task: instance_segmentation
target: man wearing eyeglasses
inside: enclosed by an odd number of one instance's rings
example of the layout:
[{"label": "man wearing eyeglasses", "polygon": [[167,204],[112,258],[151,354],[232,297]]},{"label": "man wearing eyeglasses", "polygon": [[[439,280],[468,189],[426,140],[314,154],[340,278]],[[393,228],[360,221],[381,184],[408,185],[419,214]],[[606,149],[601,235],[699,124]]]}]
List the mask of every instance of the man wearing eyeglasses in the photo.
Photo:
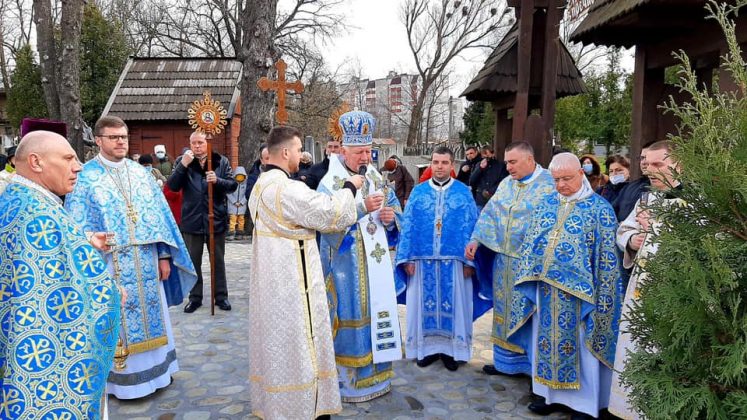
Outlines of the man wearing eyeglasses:
[{"label": "man wearing eyeglasses", "polygon": [[512,312],[509,342],[525,346],[532,366],[532,391],[543,398],[529,404],[528,409],[536,414],[547,415],[554,411],[572,410],[571,419],[597,418],[600,410],[607,407],[623,296],[620,264],[615,243],[617,220],[610,204],[593,191],[576,156],[570,153],[561,153],[554,156],[549,166],[556,190],[544,197],[533,210],[531,223],[523,242],[521,264],[516,276],[513,301],[526,301],[525,308]]},{"label": "man wearing eyeglasses", "polygon": [[111,370],[107,382],[107,392],[120,399],[132,399],[144,397],[170,384],[172,374],[178,371],[174,341],[167,306],[181,305],[184,296],[196,282],[195,271],[179,230],[162,192],[151,175],[139,164],[127,159],[129,135],[126,124],[119,117],[105,116],[95,123],[94,132],[99,154],[84,165],[74,190],[66,198],[65,207],[76,222],[88,232],[106,232],[113,236],[114,247],[106,254],[107,264],[119,285],[125,289],[127,296],[123,311],[122,347],[129,352],[124,368]]}]

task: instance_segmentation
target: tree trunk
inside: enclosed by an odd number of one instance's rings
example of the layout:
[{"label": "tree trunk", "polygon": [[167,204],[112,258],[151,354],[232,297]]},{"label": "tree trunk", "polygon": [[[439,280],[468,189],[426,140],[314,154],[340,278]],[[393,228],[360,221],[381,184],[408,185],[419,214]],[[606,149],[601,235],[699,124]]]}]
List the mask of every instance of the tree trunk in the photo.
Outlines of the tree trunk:
[{"label": "tree trunk", "polygon": [[416,102],[412,109],[410,121],[408,128],[407,140],[406,145],[410,147],[416,146],[419,142],[420,133],[424,111],[426,96],[431,83],[423,79],[423,84],[417,97]]},{"label": "tree trunk", "polygon": [[39,58],[43,89],[49,117],[54,120],[60,120],[60,101],[58,93],[57,55],[51,11],[51,7],[50,0],[34,0],[33,5],[34,21],[36,26],[37,36],[37,46],[39,53]]},{"label": "tree trunk", "polygon": [[242,110],[239,144],[239,156],[240,164],[248,168],[259,156],[259,145],[264,142],[273,124],[273,110],[274,96],[270,93],[262,92],[256,84],[260,77],[267,76],[275,55],[274,46],[274,34],[277,9],[277,0],[248,1],[242,15],[242,24],[244,36],[242,46],[237,57],[242,63],[243,67],[242,77],[240,83]]},{"label": "tree trunk", "polygon": [[62,4],[61,33],[61,47],[60,78],[59,101],[62,121],[66,123],[69,142],[81,159],[85,154],[83,136],[84,122],[82,116],[80,96],[80,40],[84,6],[84,0],[63,0]]},{"label": "tree trunk", "polygon": [[0,20],[0,76],[2,77],[3,85],[6,95],[10,90],[10,81],[8,72],[7,67],[4,46],[4,40],[2,23]]}]

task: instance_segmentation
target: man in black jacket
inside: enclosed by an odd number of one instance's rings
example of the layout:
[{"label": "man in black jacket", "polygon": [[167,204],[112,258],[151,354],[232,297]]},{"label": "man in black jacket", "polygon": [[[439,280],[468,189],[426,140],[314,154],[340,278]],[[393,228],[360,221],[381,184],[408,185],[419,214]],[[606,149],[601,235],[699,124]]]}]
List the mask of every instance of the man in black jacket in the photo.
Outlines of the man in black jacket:
[{"label": "man in black jacket", "polygon": [[622,188],[613,202],[611,203],[619,221],[624,221],[632,211],[644,192],[648,191],[650,187],[650,181],[647,175],[647,171],[648,165],[646,161],[646,155],[648,148],[654,142],[651,142],[644,145],[641,151],[640,158],[640,165],[641,175],[639,179],[630,182]]},{"label": "man in black jacket", "polygon": [[[208,158],[206,137],[203,133],[195,132],[190,137],[190,150],[186,151],[175,163],[173,172],[167,182],[170,189],[175,192],[183,191],[182,217],[180,228],[189,253],[198,275],[198,280],[189,295],[189,302],[183,310],[187,313],[192,313],[202,305],[203,291],[202,261],[203,247],[208,241],[208,183],[213,183],[213,198],[215,245],[214,267],[216,280],[215,303],[221,310],[232,310],[228,298],[224,257],[226,232],[228,223],[227,206],[227,195],[237,189],[238,183],[234,180],[231,167],[227,158],[217,153],[213,153]],[[207,171],[207,158],[211,159],[213,171]]]},{"label": "man in black jacket", "polygon": [[305,174],[306,178],[304,181],[309,188],[316,190],[321,180],[327,173],[329,166],[329,156],[332,154],[339,154],[341,148],[340,141],[333,138],[328,140],[325,151],[325,159],[322,161],[312,166]]},{"label": "man in black jacket", "polygon": [[469,183],[478,208],[481,211],[493,195],[499,184],[508,174],[505,163],[495,159],[493,149],[489,145],[482,148],[482,159],[479,164],[474,167],[471,174]]},{"label": "man in black jacket", "polygon": [[267,149],[267,145],[268,144],[264,143],[260,145],[259,151],[260,155],[260,159],[257,159],[253,164],[247,176],[247,186],[245,194],[247,200],[250,198],[252,190],[263,170],[264,165],[268,162],[269,158],[269,152]]},{"label": "man in black jacket", "polygon": [[476,146],[471,146],[466,149],[465,155],[466,159],[464,163],[459,168],[457,175],[457,179],[463,183],[468,186],[470,185],[469,181],[471,175],[475,168],[481,161],[481,157]]}]

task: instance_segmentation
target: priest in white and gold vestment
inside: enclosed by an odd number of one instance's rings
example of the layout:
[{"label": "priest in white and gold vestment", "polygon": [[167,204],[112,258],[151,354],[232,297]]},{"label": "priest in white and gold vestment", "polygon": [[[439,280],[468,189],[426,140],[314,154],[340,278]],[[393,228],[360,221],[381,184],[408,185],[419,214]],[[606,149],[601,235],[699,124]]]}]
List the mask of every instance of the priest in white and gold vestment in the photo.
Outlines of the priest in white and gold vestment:
[{"label": "priest in white and gold vestment", "polygon": [[629,354],[637,350],[636,338],[629,332],[629,320],[635,308],[635,303],[640,297],[640,286],[649,279],[645,268],[647,260],[658,251],[658,235],[661,225],[662,210],[671,205],[685,205],[672,190],[681,189],[680,183],[675,176],[675,168],[680,169],[670,153],[671,144],[667,140],[654,143],[647,149],[646,160],[648,165],[646,174],[651,182],[651,191],[644,193],[635,205],[634,209],[620,225],[617,231],[616,243],[623,252],[623,267],[633,270],[626,290],[614,363],[614,370],[612,378],[609,412],[624,420],[638,420],[644,418],[635,409],[628,399],[629,388],[621,382],[620,373],[625,370]]},{"label": "priest in white and gold vestment", "polygon": [[301,182],[290,179],[290,174],[298,170],[302,146],[300,132],[293,127],[281,126],[271,130],[267,142],[270,159],[252,191],[248,205],[254,227],[249,293],[249,320],[250,394],[254,416],[270,419],[310,419],[340,412],[341,404],[328,306],[315,231],[341,231],[356,222],[357,214],[354,196],[364,179],[357,175],[348,179],[343,188],[332,195],[315,192]]}]

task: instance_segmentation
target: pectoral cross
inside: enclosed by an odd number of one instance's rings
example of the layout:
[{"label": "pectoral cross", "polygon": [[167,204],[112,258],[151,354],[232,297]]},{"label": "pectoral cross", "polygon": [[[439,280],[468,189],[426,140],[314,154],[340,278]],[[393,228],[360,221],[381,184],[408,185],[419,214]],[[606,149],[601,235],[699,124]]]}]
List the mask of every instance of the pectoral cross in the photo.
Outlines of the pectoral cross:
[{"label": "pectoral cross", "polygon": [[343,188],[345,182],[345,178],[342,178],[337,176],[333,176],[333,190],[337,191]]},{"label": "pectoral cross", "polygon": [[128,217],[132,222],[133,224],[137,223],[138,217],[137,211],[135,210],[133,205],[130,203],[127,204],[127,209],[126,213]]},{"label": "pectoral cross", "polygon": [[386,251],[377,241],[374,251],[373,250],[370,254],[371,257],[375,258],[377,263],[381,263],[382,259],[382,258],[386,252]]},{"label": "pectoral cross", "polygon": [[299,80],[291,83],[286,82],[286,74],[287,64],[280,58],[275,65],[277,69],[277,80],[272,80],[266,77],[263,77],[258,80],[257,84],[260,89],[265,92],[269,90],[275,91],[277,96],[277,106],[276,119],[280,125],[285,125],[288,120],[288,114],[285,108],[286,96],[287,91],[290,90],[296,93],[302,93],[304,90],[304,86]]},{"label": "pectoral cross", "polygon": [[441,235],[442,226],[442,222],[440,218],[439,218],[436,223],[437,235]]},{"label": "pectoral cross", "polygon": [[551,234],[549,238],[547,249],[551,250],[555,248],[560,237],[560,231],[559,229],[555,229]]}]

